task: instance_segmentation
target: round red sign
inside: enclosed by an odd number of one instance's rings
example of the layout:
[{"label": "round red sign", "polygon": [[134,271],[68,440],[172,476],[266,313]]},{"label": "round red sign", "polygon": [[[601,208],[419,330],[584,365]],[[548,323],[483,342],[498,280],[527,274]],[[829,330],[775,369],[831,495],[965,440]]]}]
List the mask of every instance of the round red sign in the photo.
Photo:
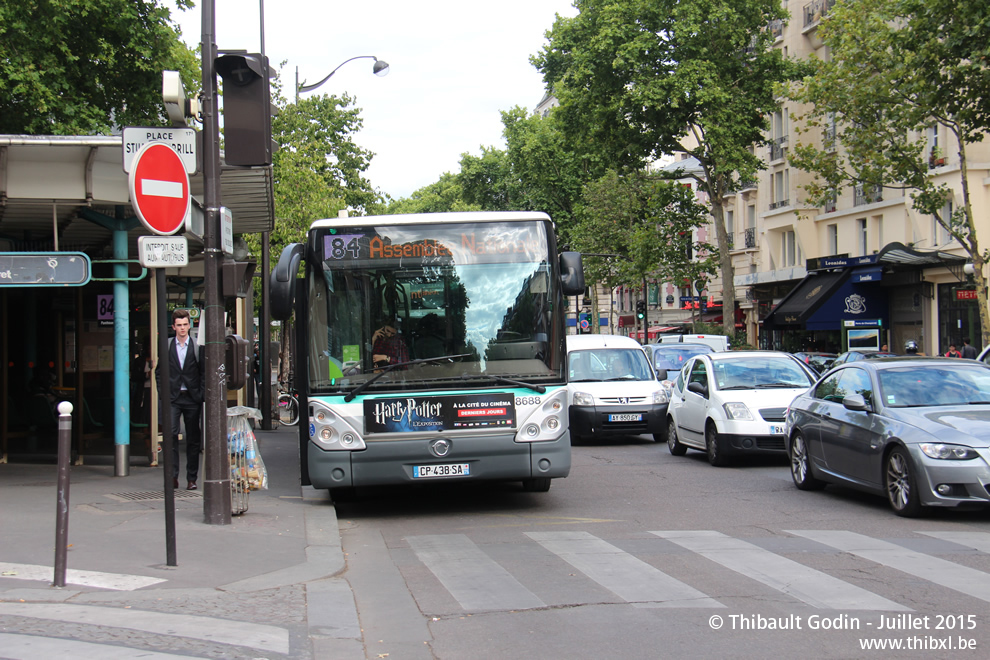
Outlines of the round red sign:
[{"label": "round red sign", "polygon": [[189,211],[190,203],[190,189],[188,175],[180,157],[170,145],[152,142],[141,147],[135,156],[129,177],[129,188],[132,205],[139,218],[148,229],[159,235],[172,235],[181,228]]}]

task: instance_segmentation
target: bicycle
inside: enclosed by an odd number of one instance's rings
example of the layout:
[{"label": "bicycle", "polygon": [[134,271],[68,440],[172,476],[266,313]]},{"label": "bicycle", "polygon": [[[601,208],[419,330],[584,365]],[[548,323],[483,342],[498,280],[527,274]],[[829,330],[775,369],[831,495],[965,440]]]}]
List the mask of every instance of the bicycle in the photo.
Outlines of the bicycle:
[{"label": "bicycle", "polygon": [[277,400],[279,419],[279,423],[284,425],[293,426],[297,424],[299,420],[299,406],[298,395],[294,390],[280,393]]}]

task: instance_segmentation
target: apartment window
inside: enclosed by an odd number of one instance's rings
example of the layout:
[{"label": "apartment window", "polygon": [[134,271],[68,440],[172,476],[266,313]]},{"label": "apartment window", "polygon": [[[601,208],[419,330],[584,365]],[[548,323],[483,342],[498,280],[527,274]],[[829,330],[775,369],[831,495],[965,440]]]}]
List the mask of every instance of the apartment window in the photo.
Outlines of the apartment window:
[{"label": "apartment window", "polygon": [[[932,215],[932,234],[934,241],[937,245],[943,245],[949,243],[952,239],[950,233],[938,221],[937,216]],[[952,200],[949,200],[940,211],[940,215],[943,223],[948,224],[950,223],[953,210]]]},{"label": "apartment window", "polygon": [[838,224],[831,224],[827,226],[827,236],[829,255],[836,255],[839,253],[838,242]]},{"label": "apartment window", "polygon": [[785,169],[774,173],[772,180],[772,192],[773,200],[770,205],[771,210],[781,208],[789,205],[788,194],[788,189],[789,181],[788,170]]},{"label": "apartment window", "polygon": [[734,210],[727,210],[725,213],[725,226],[730,248],[734,245]]},{"label": "apartment window", "polygon": [[795,232],[792,230],[783,233],[781,262],[783,267],[793,267],[796,263],[796,239]]},{"label": "apartment window", "polygon": [[866,218],[861,218],[857,220],[858,230],[859,251],[861,255],[866,256],[868,253],[868,224]]},{"label": "apartment window", "polygon": [[873,226],[875,227],[877,236],[877,245],[880,247],[884,246],[884,227],[883,216],[875,216],[873,219]]}]

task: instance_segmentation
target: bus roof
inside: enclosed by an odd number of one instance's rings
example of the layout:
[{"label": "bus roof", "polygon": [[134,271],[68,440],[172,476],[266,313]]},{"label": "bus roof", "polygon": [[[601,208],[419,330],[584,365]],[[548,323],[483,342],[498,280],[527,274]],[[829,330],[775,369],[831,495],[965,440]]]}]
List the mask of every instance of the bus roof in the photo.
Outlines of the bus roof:
[{"label": "bus roof", "polygon": [[391,224],[395,225],[416,224],[442,224],[515,221],[549,221],[550,217],[546,213],[540,212],[518,211],[482,211],[480,212],[460,212],[438,213],[381,215],[375,216],[351,216],[317,220],[312,223],[311,229],[326,227],[348,227],[366,225],[380,225]]}]

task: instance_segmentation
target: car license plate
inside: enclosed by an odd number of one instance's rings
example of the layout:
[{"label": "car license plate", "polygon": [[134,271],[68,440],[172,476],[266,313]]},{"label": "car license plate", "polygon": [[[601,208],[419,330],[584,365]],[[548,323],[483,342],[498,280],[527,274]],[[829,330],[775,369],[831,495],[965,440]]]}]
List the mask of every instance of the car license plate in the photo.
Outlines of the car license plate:
[{"label": "car license plate", "polygon": [[625,422],[642,421],[642,414],[610,414],[608,418],[608,422]]},{"label": "car license plate", "polygon": [[455,476],[470,476],[470,464],[465,463],[463,464],[447,464],[433,465],[413,466],[413,478],[419,478],[446,477]]},{"label": "car license plate", "polygon": [[783,435],[785,432],[785,426],[782,424],[769,424],[769,433],[772,435]]}]

